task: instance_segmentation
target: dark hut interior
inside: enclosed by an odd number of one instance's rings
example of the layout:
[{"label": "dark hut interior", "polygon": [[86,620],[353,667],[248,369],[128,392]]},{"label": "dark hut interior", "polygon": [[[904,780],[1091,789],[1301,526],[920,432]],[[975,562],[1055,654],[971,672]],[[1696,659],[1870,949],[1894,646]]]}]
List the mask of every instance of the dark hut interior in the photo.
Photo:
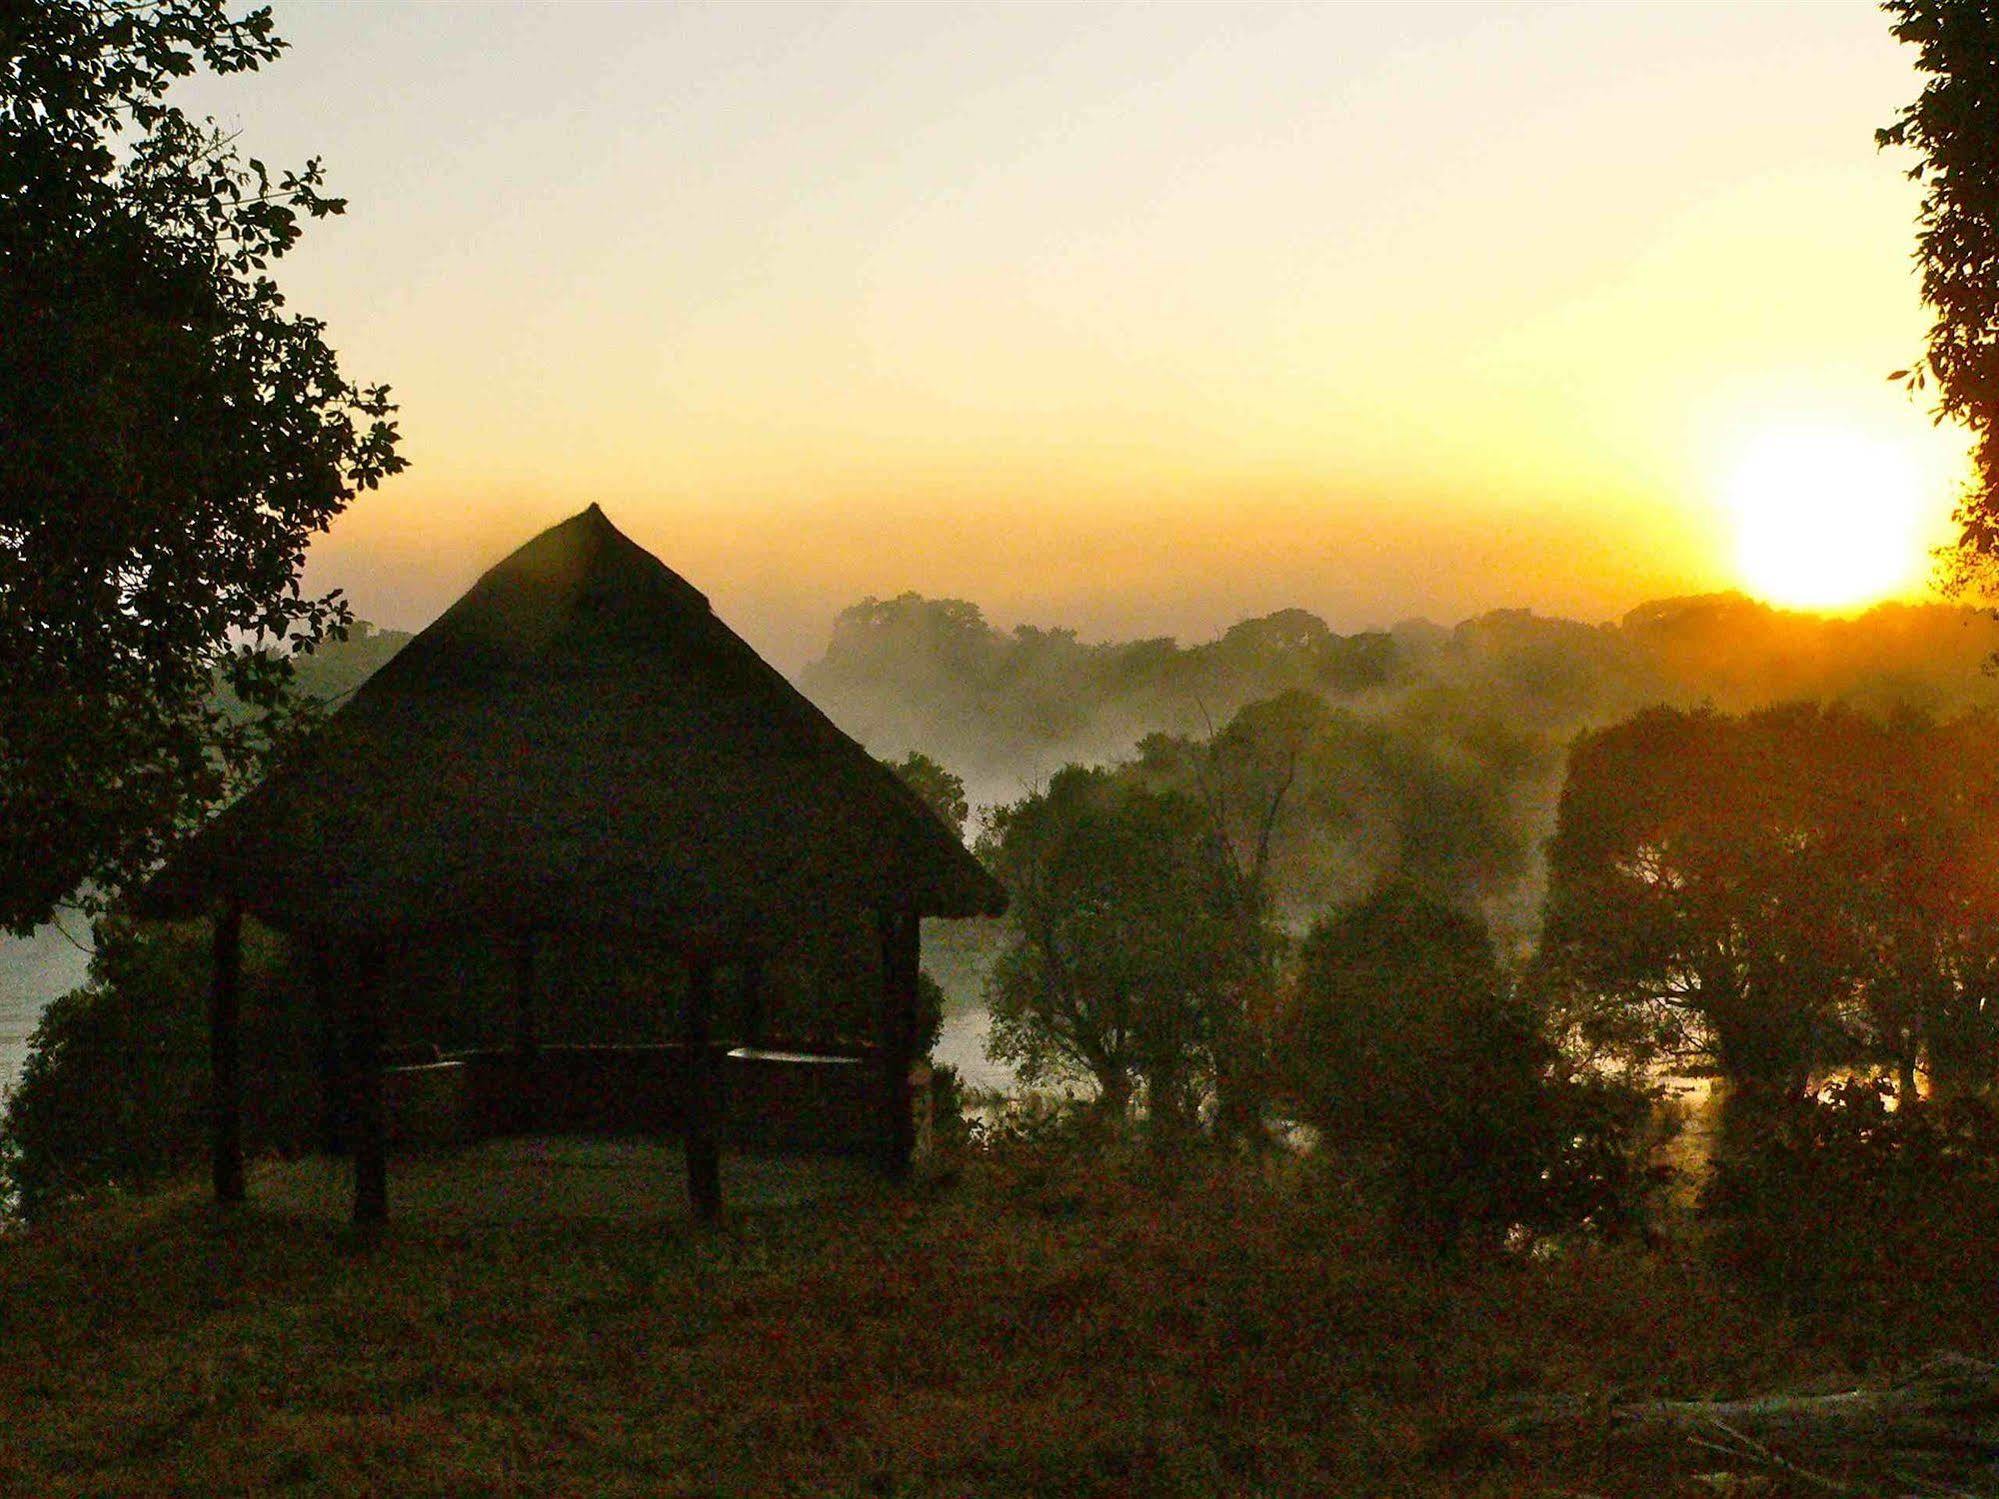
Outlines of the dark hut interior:
[{"label": "dark hut interior", "polygon": [[282,932],[298,956],[315,1016],[328,1139],[353,1155],[357,1222],[386,1219],[390,1137],[462,1139],[506,1131],[631,1130],[682,1134],[695,1211],[720,1211],[718,1152],[725,1140],[871,1151],[891,1175],[907,1171],[914,1133],[910,1088],[922,917],[998,914],[1004,892],[920,801],[713,615],[703,595],[618,531],[594,504],[509,555],[334,712],[306,744],[185,842],[131,903],[138,917],[215,920],[210,1015],[216,1195],[226,1202],[245,1196],[239,1117],[242,1073],[239,955],[245,915]]}]

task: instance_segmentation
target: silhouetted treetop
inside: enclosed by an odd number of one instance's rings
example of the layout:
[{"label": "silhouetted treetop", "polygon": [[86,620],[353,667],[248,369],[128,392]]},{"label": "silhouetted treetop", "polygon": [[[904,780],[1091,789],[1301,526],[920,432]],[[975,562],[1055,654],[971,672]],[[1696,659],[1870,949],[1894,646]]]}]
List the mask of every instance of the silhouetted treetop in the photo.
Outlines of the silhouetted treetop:
[{"label": "silhouetted treetop", "polygon": [[1999,15],[1986,0],[1884,0],[1895,37],[1917,48],[1917,66],[1926,78],[1921,92],[1877,138],[1879,145],[1911,148],[1919,158],[1908,174],[1923,187],[1916,248],[1924,299],[1934,314],[1922,363],[1902,376],[1917,390],[1934,383],[1937,416],[1963,423],[1975,437],[1976,477],[1958,507],[1959,540],[1951,574],[1960,586],[1987,592],[1999,557]]},{"label": "silhouetted treetop", "polygon": [[1736,1081],[1793,1093],[1827,1068],[1871,1061],[1895,1066],[1909,1092],[1920,1061],[1937,1083],[1989,1079],[1999,1051],[1999,883],[1990,853],[1999,843],[1999,723],[1980,713],[1942,724],[1908,712],[1883,719],[1838,707],[1791,703],[1742,716],[1658,708],[1579,739],[1571,754],[1551,856],[1542,970],[1586,1023],[1594,1007],[1597,1031],[1708,1060]]},{"label": "silhouetted treetop", "polygon": [[901,760],[889,763],[889,768],[954,833],[962,839],[970,810],[962,780],[936,761],[919,752],[912,751]]},{"label": "silhouetted treetop", "polygon": [[230,135],[166,102],[170,84],[201,66],[222,74],[258,68],[280,52],[267,8],[236,14],[218,0],[33,0],[0,8],[0,482],[0,925],[25,930],[86,881],[110,890],[154,862],[165,842],[260,761],[267,729],[258,716],[225,718],[211,691],[219,674],[241,702],[266,710],[283,699],[291,654],[338,632],[348,616],[337,595],[309,599],[298,588],[306,545],[355,495],[402,468],[387,388],[349,382],[316,320],[290,312],[267,268],[294,245],[306,220],[341,212],[315,160],[288,172],[238,155]]}]

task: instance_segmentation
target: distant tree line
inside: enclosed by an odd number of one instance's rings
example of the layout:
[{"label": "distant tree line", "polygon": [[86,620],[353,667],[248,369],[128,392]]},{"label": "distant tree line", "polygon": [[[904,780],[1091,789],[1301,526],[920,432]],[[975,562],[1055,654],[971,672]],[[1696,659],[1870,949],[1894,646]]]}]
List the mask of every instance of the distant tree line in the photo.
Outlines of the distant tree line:
[{"label": "distant tree line", "polygon": [[1292,809],[1271,850],[1273,908],[1292,929],[1396,876],[1454,903],[1471,896],[1509,955],[1534,936],[1540,916],[1544,859],[1570,740],[1658,704],[1747,712],[1783,700],[1839,701],[1877,715],[1901,707],[1942,715],[1999,703],[1999,682],[1978,669],[1999,643],[1999,625],[1975,612],[1938,606],[1884,606],[1846,621],[1789,613],[1729,595],[1651,603],[1606,626],[1500,610],[1448,629],[1420,622],[1346,636],[1295,608],[1237,624],[1209,642],[1182,645],[1170,639],[1087,642],[1068,629],[996,629],[973,603],[908,595],[860,603],[842,613],[823,656],[804,670],[801,684],[846,729],[883,756],[922,751],[961,774],[975,807],[1008,803],[1070,763],[1105,765],[1151,754],[1166,765],[1226,727],[1246,706],[1300,692],[1323,720],[1301,758]]}]

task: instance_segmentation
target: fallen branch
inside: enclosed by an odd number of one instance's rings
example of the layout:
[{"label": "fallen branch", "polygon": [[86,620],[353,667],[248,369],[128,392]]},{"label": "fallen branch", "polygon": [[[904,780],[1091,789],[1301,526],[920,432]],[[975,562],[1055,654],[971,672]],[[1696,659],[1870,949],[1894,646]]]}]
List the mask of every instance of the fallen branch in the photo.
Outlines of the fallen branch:
[{"label": "fallen branch", "polygon": [[[1781,1394],[1726,1401],[1654,1400],[1610,1403],[1539,1399],[1516,1402],[1494,1425],[1497,1434],[1511,1439],[1587,1434],[1622,1447],[1694,1446],[1828,1492],[1879,1493],[1878,1480],[1892,1476],[1904,1493],[1999,1494],[1999,1365],[1949,1354],[1929,1361],[1892,1385],[1816,1395]],[[1864,1474],[1876,1481],[1860,1488],[1847,1480]]]}]

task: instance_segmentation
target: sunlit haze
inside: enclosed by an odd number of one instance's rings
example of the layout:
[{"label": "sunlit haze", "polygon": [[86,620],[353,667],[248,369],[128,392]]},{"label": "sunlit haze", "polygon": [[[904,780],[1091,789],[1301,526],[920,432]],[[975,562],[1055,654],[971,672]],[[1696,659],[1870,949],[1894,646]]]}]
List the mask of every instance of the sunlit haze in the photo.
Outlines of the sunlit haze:
[{"label": "sunlit haze", "polygon": [[1750,445],[1727,483],[1726,498],[1736,524],[1736,558],[1746,590],[1776,605],[1835,608],[1872,603],[1918,584],[1926,568],[1926,496],[1935,493],[1941,476],[1927,473],[1910,445],[1841,429],[1781,428],[1766,432]]},{"label": "sunlit haze", "polygon": [[[817,652],[840,606],[909,589],[978,600],[996,621],[1074,624],[1089,635],[1209,634],[1246,615],[1299,604],[1344,629],[1517,605],[1602,619],[1654,597],[1743,586],[1779,602],[1847,603],[1914,587],[1949,506],[1957,444],[1884,376],[1917,357],[1925,324],[1910,259],[1916,189],[1871,137],[1918,88],[1910,59],[1866,0],[1791,5],[631,6],[280,4],[289,56],[258,77],[196,81],[186,92],[267,161],[322,154],[350,215],[315,227],[280,276],[297,306],[325,319],[351,373],[398,388],[412,472],[358,503],[314,553],[310,578],[386,624],[419,626],[517,540],[591,502],[706,591],[740,631],[789,670]],[[1814,482],[1880,472],[1879,495]]]}]

